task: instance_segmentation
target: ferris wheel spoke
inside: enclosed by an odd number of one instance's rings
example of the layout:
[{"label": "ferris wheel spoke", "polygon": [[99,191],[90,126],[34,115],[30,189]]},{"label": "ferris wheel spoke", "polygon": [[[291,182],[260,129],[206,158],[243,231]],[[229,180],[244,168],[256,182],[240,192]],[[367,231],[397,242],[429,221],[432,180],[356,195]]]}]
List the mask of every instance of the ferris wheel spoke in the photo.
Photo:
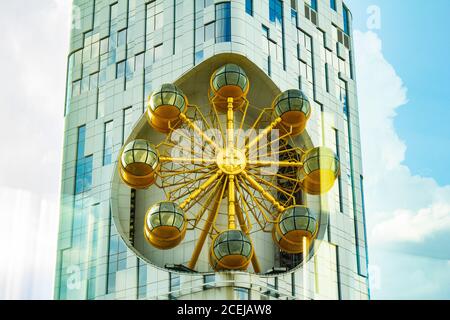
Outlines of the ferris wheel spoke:
[{"label": "ferris wheel spoke", "polygon": [[262,119],[262,118],[266,112],[271,111],[272,111],[272,108],[264,108],[260,113],[257,119],[255,120],[250,129],[255,130],[258,125]]},{"label": "ferris wheel spoke", "polygon": [[190,261],[188,265],[189,269],[194,269],[197,263],[198,259],[207,237],[210,231],[214,224],[220,209],[220,207],[224,194],[226,187],[226,183],[223,182],[220,194],[217,197],[213,208],[209,212],[207,219],[204,225],[199,238],[197,242]]},{"label": "ferris wheel spoke", "polygon": [[198,224],[202,219],[206,211],[208,211],[211,204],[214,198],[217,197],[217,193],[220,187],[224,185],[222,183],[225,178],[224,174],[222,177],[220,177],[218,181],[211,190],[211,192],[208,192],[208,196],[204,204],[199,212],[196,216],[194,226],[197,226]]},{"label": "ferris wheel spoke", "polygon": [[204,192],[199,195],[199,196],[189,203],[190,204],[185,207],[185,210],[191,210],[194,206],[198,204],[201,206],[202,206],[201,201],[210,194],[212,193],[212,189],[213,191],[218,184],[219,184],[220,178],[218,178],[215,182],[206,188]]},{"label": "ferris wheel spoke", "polygon": [[[266,213],[270,214],[271,216],[271,212],[263,205],[261,201],[259,201],[257,197],[249,190],[254,187],[249,186],[245,180],[239,177],[238,178],[245,190],[252,200],[256,205],[264,219],[267,223],[273,223],[273,220]],[[256,213],[251,209],[250,209],[258,223],[262,227],[260,223],[260,218],[257,213]]]},{"label": "ferris wheel spoke", "polygon": [[[192,194],[193,191],[198,189],[200,183],[204,183],[203,181],[210,178],[211,177],[211,173],[208,174],[203,176],[194,180],[194,179],[189,181],[186,185],[179,187],[175,190],[170,190],[169,193],[169,197],[174,201],[178,201],[182,199],[186,200],[188,196]],[[172,196],[177,193],[176,198]],[[186,191],[182,192],[179,190],[182,190],[185,189],[185,190]]]},{"label": "ferris wheel spoke", "polygon": [[[249,239],[253,247],[253,242],[250,236],[249,235],[250,233],[245,223],[245,221],[239,206],[236,206],[236,214],[238,218],[239,222],[241,226],[241,230],[249,237]],[[256,252],[254,252],[251,259],[251,262],[255,273],[260,273],[261,269],[258,258],[257,257]]]},{"label": "ferris wheel spoke", "polygon": [[191,184],[199,183],[200,182],[204,180],[209,178],[213,173],[209,172],[207,172],[198,177],[187,180],[182,175],[179,180],[172,182],[174,183],[164,185],[165,188],[169,188],[178,187],[175,189],[170,190],[170,193],[175,193]]},{"label": "ferris wheel spoke", "polygon": [[187,199],[186,199],[180,204],[180,208],[183,209],[188,206],[190,202],[191,202],[201,195],[207,188],[215,182],[217,182],[217,179],[224,173],[220,169],[215,173],[205,182],[199,187],[190,194]]},{"label": "ferris wheel spoke", "polygon": [[181,158],[175,157],[159,157],[160,162],[172,162],[176,163],[195,164],[209,164],[216,163],[216,159],[202,158],[185,158],[179,157]]},{"label": "ferris wheel spoke", "polygon": [[261,168],[252,168],[249,170],[253,170],[253,171],[257,170],[263,175],[269,176],[273,176],[278,178],[287,180],[293,182],[299,183],[299,179],[298,179],[281,174],[278,172],[274,173],[276,172],[267,171]]},{"label": "ferris wheel spoke", "polygon": [[[291,131],[281,136],[279,136],[275,139],[271,140],[267,143],[263,145],[260,145],[255,148],[252,148],[251,153],[249,153],[249,158],[251,158],[255,156],[262,157],[262,156],[258,154],[263,148],[273,147],[276,142],[282,141],[291,135]],[[269,154],[264,156],[271,156],[277,153],[273,153],[272,152]],[[268,133],[263,133],[263,137],[269,133],[270,131],[266,132]]]},{"label": "ferris wheel spoke", "polygon": [[266,160],[268,161],[262,160],[250,160],[249,159],[248,164],[254,166],[260,166],[265,167],[269,166],[286,167],[295,167],[299,168],[303,167],[303,163],[302,162],[290,161],[272,161]]},{"label": "ferris wheel spoke", "polygon": [[263,179],[258,177],[254,174],[253,173],[249,173],[256,181],[263,184],[280,192],[289,197],[295,202],[295,198],[291,195],[293,194],[287,192],[283,189]]},{"label": "ferris wheel spoke", "polygon": [[186,114],[181,113],[180,115],[180,119],[185,123],[193,130],[202,137],[203,140],[212,146],[217,150],[219,149],[219,147],[212,139],[207,136],[201,128],[200,128],[185,115]]},{"label": "ferris wheel spoke", "polygon": [[256,144],[275,128],[282,120],[281,118],[277,118],[268,126],[256,137],[252,140],[245,146],[246,150],[246,154],[248,154],[250,149],[251,148]]},{"label": "ferris wheel spoke", "polygon": [[217,124],[217,126],[221,134],[223,140],[222,141],[223,145],[225,144],[225,140],[226,134],[222,126],[222,122],[220,118],[219,114],[216,107],[214,107],[214,100],[216,98],[212,98],[214,99],[210,101],[211,104],[213,104],[213,107],[210,109],[214,110],[212,111]]},{"label": "ferris wheel spoke", "polygon": [[[178,129],[177,134],[186,139],[186,141],[190,141],[191,145],[190,149],[186,148],[181,148],[184,150],[188,153],[193,154],[197,151],[196,150],[191,147],[195,147],[196,147],[202,151],[202,153],[209,153],[209,156],[214,155],[214,151],[211,150],[207,148],[206,147],[203,143],[203,141],[198,142],[198,137],[196,136],[189,136],[184,133],[184,130],[179,130]],[[214,141],[212,140],[204,134],[203,130],[201,129],[190,120],[186,118],[193,127],[192,128],[189,124],[188,126],[189,128],[198,134],[206,141],[208,142],[205,138],[205,137],[214,144],[211,145],[215,148]]]},{"label": "ferris wheel spoke", "polygon": [[[170,149],[170,153],[173,154],[173,153],[177,152],[180,154],[189,154],[191,155],[196,153],[194,148],[193,150],[192,146],[196,144],[199,148],[200,146],[197,142],[193,142],[189,148],[184,146],[181,144],[175,144],[171,142],[164,142],[163,145]],[[204,149],[202,145],[202,153],[206,153],[204,154],[208,156],[213,156],[211,152],[210,154],[210,149],[205,148]],[[192,142],[192,138],[187,138],[191,140]],[[166,149],[167,153],[169,153],[168,151],[167,151]],[[185,137],[187,136],[182,135]]]},{"label": "ferris wheel spoke", "polygon": [[280,212],[283,212],[286,208],[280,204],[273,196],[273,195],[268,192],[254,179],[246,172],[244,170],[241,174],[251,186],[253,188],[257,191],[267,200],[274,205],[276,209]]},{"label": "ferris wheel spoke", "polygon": [[212,127],[212,125],[208,122],[206,118],[203,114],[200,109],[197,105],[190,105],[187,107],[194,108],[196,110],[196,114],[199,114],[200,116],[200,117],[207,128],[207,129],[211,129]]},{"label": "ferris wheel spoke", "polygon": [[[263,154],[258,154],[258,157],[262,158],[277,155],[283,155],[287,153],[289,154],[290,153],[295,152],[299,154],[304,153],[306,152],[302,149],[298,147],[292,148],[292,147],[288,149],[283,149],[280,147],[278,151],[274,151],[269,153]],[[300,151],[300,153],[297,152]]]},{"label": "ferris wheel spoke", "polygon": [[228,178],[228,229],[232,230],[236,229],[236,224],[235,220],[236,214],[236,209],[235,188],[235,176],[233,175],[229,175]]},{"label": "ferris wheel spoke", "polygon": [[[174,177],[175,177],[181,174],[205,173],[210,173],[213,168],[216,167],[216,163],[208,166],[200,166],[196,169],[182,170],[171,170],[165,169],[158,173],[158,176],[163,179]],[[161,172],[167,173],[169,174],[161,174]]]},{"label": "ferris wheel spoke", "polygon": [[[179,179],[177,182],[184,180],[195,180],[198,176],[199,173],[203,173],[207,174],[208,173],[212,174],[217,166],[214,164],[208,165],[200,165],[190,164],[188,165],[184,163],[163,163],[160,169],[158,174],[166,178],[171,178],[173,184],[176,179],[177,175],[179,175]],[[189,177],[192,173],[195,177]]]},{"label": "ferris wheel spoke", "polygon": [[227,148],[232,149],[234,148],[234,113],[233,98],[229,98],[227,102],[228,102],[227,111],[227,135],[226,133],[227,139]]},{"label": "ferris wheel spoke", "polygon": [[[237,203],[237,208],[239,208],[239,212],[237,213],[239,222],[240,224],[241,230],[247,233],[248,233],[252,230],[253,226],[250,219],[250,215],[248,211],[250,210],[250,209],[243,193],[240,186],[239,187],[239,183],[236,183],[236,188],[239,200],[244,210],[246,219],[244,219],[244,217],[239,205]],[[252,214],[253,216],[253,211]]]}]

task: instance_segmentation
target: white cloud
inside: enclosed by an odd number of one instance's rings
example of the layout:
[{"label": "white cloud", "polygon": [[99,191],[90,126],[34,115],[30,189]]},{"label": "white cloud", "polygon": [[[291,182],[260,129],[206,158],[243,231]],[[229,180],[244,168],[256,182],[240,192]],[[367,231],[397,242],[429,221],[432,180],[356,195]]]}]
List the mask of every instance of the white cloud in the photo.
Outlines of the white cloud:
[{"label": "white cloud", "polygon": [[[381,251],[396,250],[399,254],[410,253],[424,257],[450,258],[450,251],[442,240],[444,235],[450,234],[450,186],[439,186],[434,179],[415,175],[403,163],[407,146],[399,137],[395,130],[394,123],[397,108],[407,104],[407,89],[393,67],[383,56],[381,41],[377,34],[370,31],[364,33],[355,31],[356,61],[363,159],[366,186],[365,195],[368,229],[370,262],[385,270],[401,273],[402,269],[395,260],[380,260],[376,258]],[[433,290],[428,284],[415,281],[415,285]],[[406,290],[406,281],[396,288],[400,291]],[[445,270],[440,263],[438,272]],[[424,290],[424,296],[431,293]],[[396,297],[391,291],[389,297]],[[436,283],[437,289],[442,284]],[[399,267],[393,269],[392,264]],[[433,279],[439,278],[436,274]]]},{"label": "white cloud", "polygon": [[401,209],[394,211],[393,216],[386,220],[380,222],[373,227],[372,232],[373,240],[378,243],[401,242],[410,242],[415,243],[424,241],[429,237],[441,231],[450,230],[450,205],[438,203],[436,204],[432,204],[431,208],[420,209],[416,212]]},{"label": "white cloud", "polygon": [[0,3],[0,38],[2,42],[0,53],[0,69],[2,73],[0,80],[0,130],[2,155],[0,162],[0,229],[0,299],[37,299],[52,298],[54,273],[55,267],[59,193],[63,132],[64,121],[63,114],[65,90],[65,79],[69,34],[71,0],[43,0],[37,1],[15,0]]}]

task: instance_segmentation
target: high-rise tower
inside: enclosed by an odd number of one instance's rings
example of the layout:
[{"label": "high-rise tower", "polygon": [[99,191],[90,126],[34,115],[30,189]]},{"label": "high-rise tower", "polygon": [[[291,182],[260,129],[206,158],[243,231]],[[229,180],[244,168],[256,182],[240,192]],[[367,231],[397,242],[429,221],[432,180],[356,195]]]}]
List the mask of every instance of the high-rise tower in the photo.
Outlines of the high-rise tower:
[{"label": "high-rise tower", "polygon": [[[196,0],[73,0],[75,19],[68,62],[61,212],[55,292],[55,299],[363,299],[369,298],[360,137],[350,13],[341,0],[234,0],[230,1]],[[207,144],[215,145],[220,138],[205,132],[209,129],[236,128],[248,129],[257,122],[257,130],[272,126],[290,138],[280,140],[278,153],[286,155],[276,163],[285,165],[273,173],[251,171],[269,163],[260,159],[252,160],[222,130],[225,145],[233,144],[233,148],[218,146],[213,158],[202,157],[201,165],[166,166],[170,153],[163,154],[162,147],[175,132],[168,122],[154,121],[156,106],[169,105],[180,109],[175,125],[200,136],[203,156]],[[155,185],[143,190],[135,180],[124,185],[123,173],[142,150],[146,152],[144,163],[155,169]],[[220,103],[212,97],[220,90],[220,75],[233,73],[228,79],[245,92],[245,99],[234,106],[226,99]],[[314,173],[314,163],[336,174],[336,182],[325,189],[306,178]],[[152,237],[151,229],[169,222],[181,232],[180,239],[163,242]],[[231,270],[236,260],[222,260],[221,243],[227,243],[228,255],[232,250],[233,241],[240,241],[241,271]],[[295,243],[282,244],[284,234],[305,221],[304,243],[296,250]],[[286,108],[302,111],[309,122],[293,138],[292,114],[286,116]],[[159,91],[174,98],[170,103],[155,100]],[[222,235],[225,229],[242,230],[238,235]],[[148,222],[148,215],[159,213],[157,222]],[[173,214],[165,223],[161,213]],[[208,198],[217,196],[224,204]],[[273,110],[264,115],[265,109],[272,106]],[[202,242],[202,230],[208,229]],[[294,227],[286,225],[290,218]],[[205,191],[205,197],[195,190]]]}]

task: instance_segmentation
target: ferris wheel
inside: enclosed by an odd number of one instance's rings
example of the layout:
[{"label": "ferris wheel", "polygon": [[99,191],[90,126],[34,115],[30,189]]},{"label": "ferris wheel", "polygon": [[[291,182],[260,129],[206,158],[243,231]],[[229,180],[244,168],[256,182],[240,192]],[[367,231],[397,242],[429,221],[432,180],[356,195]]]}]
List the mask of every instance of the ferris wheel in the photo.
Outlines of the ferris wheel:
[{"label": "ferris wheel", "polygon": [[[127,143],[119,153],[118,168],[121,179],[129,187],[135,189],[159,188],[164,191],[165,199],[150,206],[145,216],[143,232],[148,244],[160,250],[172,249],[181,244],[187,233],[196,230],[200,232],[187,267],[194,270],[206,240],[210,237],[209,262],[214,271],[230,270],[246,270],[251,263],[257,274],[261,269],[253,237],[260,232],[271,233],[273,241],[281,251],[292,254],[307,252],[317,236],[319,227],[319,217],[301,199],[300,194],[320,195],[330,191],[340,173],[339,159],[333,151],[324,147],[305,149],[296,142],[295,138],[304,132],[312,111],[310,103],[304,93],[299,90],[288,90],[275,97],[271,107],[255,109],[247,98],[250,87],[250,82],[244,70],[236,64],[226,64],[215,71],[211,76],[208,97],[209,105],[207,109],[191,104],[181,90],[173,84],[164,84],[149,97],[146,117],[151,128],[165,135],[165,139],[157,144],[145,139],[135,139]],[[253,112],[259,113],[253,117],[248,116]]]}]

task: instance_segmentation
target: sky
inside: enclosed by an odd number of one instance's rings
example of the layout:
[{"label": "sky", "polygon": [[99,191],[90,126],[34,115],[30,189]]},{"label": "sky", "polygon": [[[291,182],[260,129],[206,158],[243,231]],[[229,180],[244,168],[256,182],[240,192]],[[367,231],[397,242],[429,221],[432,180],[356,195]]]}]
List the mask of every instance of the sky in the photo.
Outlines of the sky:
[{"label": "sky", "polygon": [[[354,18],[354,35],[365,183],[365,195],[369,252],[371,295],[372,299],[450,299],[450,203],[450,172],[446,167],[450,160],[450,129],[445,120],[450,116],[448,81],[450,75],[450,49],[449,32],[445,14],[450,11],[450,2],[446,0],[433,0],[433,14],[424,14],[423,0],[346,0]],[[16,0],[0,2],[0,36],[2,43],[0,53],[0,69],[3,75],[0,79],[0,146],[2,150],[0,179],[0,299],[51,299],[55,264],[63,135],[63,116],[66,64],[70,24],[70,0]]]},{"label": "sky", "polygon": [[347,4],[352,11],[354,19],[354,34],[364,170],[366,211],[369,242],[369,265],[371,273],[371,292],[374,299],[450,299],[450,175],[446,166],[450,161],[450,127],[445,123],[450,114],[450,92],[448,88],[450,73],[450,41],[446,13],[450,11],[450,2],[445,0],[433,0],[433,14],[426,14],[421,1],[415,0],[348,0]]}]

